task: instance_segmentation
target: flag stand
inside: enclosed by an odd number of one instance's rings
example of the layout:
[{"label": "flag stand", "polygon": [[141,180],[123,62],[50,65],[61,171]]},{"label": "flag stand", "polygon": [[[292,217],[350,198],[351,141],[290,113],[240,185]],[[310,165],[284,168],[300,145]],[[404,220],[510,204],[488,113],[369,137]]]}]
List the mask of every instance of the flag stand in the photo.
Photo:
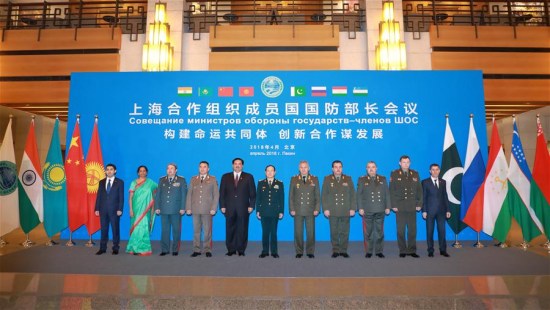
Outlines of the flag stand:
[{"label": "flag stand", "polygon": [[508,248],[508,244],[507,246],[506,242],[500,242],[494,245],[501,248]]},{"label": "flag stand", "polygon": [[69,239],[65,245],[69,247],[71,247],[75,245],[76,245],[72,240],[72,232],[69,232]]},{"label": "flag stand", "polygon": [[84,245],[87,247],[93,247],[95,244],[92,239],[92,235],[89,235],[89,241]]},{"label": "flag stand", "polygon": [[530,247],[530,244],[528,243],[524,240],[523,239],[522,243],[518,244],[517,246],[521,248],[525,251]]},{"label": "flag stand", "polygon": [[46,244],[46,246],[53,246],[59,244],[56,242],[52,239],[50,239]]},{"label": "flag stand", "polygon": [[458,234],[455,234],[455,241],[452,245],[453,248],[462,248],[462,244],[458,241]]},{"label": "flag stand", "polygon": [[22,245],[22,246],[26,248],[31,247],[36,244],[34,242],[30,240],[29,235],[30,234],[26,234],[26,240],[20,244]]},{"label": "flag stand", "polygon": [[0,239],[0,248],[5,246],[9,243],[7,242],[6,242],[1,236]]},{"label": "flag stand", "polygon": [[[541,244],[541,247],[543,247],[550,251],[550,240],[547,240],[545,243]],[[1,242],[1,238],[0,240]]]},{"label": "flag stand", "polygon": [[478,231],[477,236],[477,241],[473,246],[476,248],[481,248],[485,247],[480,241],[480,234]]}]

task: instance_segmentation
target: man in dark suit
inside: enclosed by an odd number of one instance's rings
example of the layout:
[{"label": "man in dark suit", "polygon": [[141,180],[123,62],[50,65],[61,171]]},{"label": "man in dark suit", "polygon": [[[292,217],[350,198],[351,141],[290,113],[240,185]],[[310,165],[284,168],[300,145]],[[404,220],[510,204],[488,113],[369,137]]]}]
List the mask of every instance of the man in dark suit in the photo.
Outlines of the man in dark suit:
[{"label": "man in dark suit", "polygon": [[119,222],[123,211],[124,197],[124,182],[120,179],[115,177],[116,173],[116,165],[109,163],[105,168],[106,178],[100,181],[99,184],[95,208],[95,215],[100,216],[101,234],[100,248],[96,255],[101,255],[106,253],[108,238],[109,225],[111,225],[113,239],[112,254],[116,256],[119,252],[120,233]]},{"label": "man in dark suit", "polygon": [[422,217],[426,220],[427,234],[428,256],[433,258],[434,246],[434,242],[433,238],[434,230],[434,221],[437,221],[437,226],[439,246],[441,256],[450,257],[446,250],[445,224],[445,220],[451,217],[449,206],[446,188],[446,180],[439,178],[440,168],[438,164],[430,164],[430,177],[422,181],[423,195]]},{"label": "man in dark suit", "polygon": [[225,254],[230,257],[238,252],[238,256],[244,256],[247,245],[248,237],[249,214],[254,210],[256,195],[255,181],[252,175],[242,171],[244,162],[241,158],[236,158],[232,160],[233,172],[227,173],[222,176],[220,187],[220,210],[225,215],[226,221],[226,245],[228,252]]}]

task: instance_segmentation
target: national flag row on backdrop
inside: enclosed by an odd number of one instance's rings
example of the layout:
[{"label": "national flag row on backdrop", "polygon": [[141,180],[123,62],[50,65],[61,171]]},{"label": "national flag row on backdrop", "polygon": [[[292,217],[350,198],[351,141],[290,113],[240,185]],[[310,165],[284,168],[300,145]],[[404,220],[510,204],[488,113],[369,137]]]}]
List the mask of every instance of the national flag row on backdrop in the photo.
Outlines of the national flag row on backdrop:
[{"label": "national flag row on backdrop", "polygon": [[[300,97],[308,95],[308,89],[309,89],[309,94],[313,97],[325,97],[330,93],[334,96],[348,96],[348,86],[334,86],[330,87],[324,86],[312,86],[309,88],[303,86],[292,86],[290,89],[290,97]],[[215,93],[212,87],[199,87],[195,88],[197,96],[210,96],[215,94],[219,97],[234,97],[234,87],[228,86],[222,86],[217,88],[217,93]],[[239,97],[253,97],[255,88],[251,86],[246,86],[242,87],[237,87]],[[177,87],[177,95],[186,97],[194,95],[192,86]],[[368,96],[368,89],[365,87],[350,87],[350,93],[354,96]]]},{"label": "national flag row on backdrop", "polygon": [[550,228],[550,168],[550,156],[540,121],[537,116],[537,137],[535,157],[532,174],[527,164],[515,118],[513,120],[513,137],[509,165],[506,160],[496,124],[493,120],[488,161],[487,166],[484,164],[472,117],[470,121],[469,132],[465,163],[463,168],[447,117],[442,159],[441,175],[447,182],[447,191],[451,207],[451,217],[448,222],[453,231],[457,234],[468,226],[477,232],[483,232],[504,243],[511,226],[512,218],[515,218],[521,229],[524,240],[528,242],[539,235],[544,234],[549,238]]},{"label": "national flag row on backdrop", "polygon": [[19,227],[27,234],[42,222],[49,238],[68,227],[73,231],[85,225],[90,236],[100,229],[99,218],[94,215],[95,204],[99,182],[105,176],[98,130],[97,118],[94,126],[86,160],[84,159],[78,118],[75,125],[65,163],[63,163],[58,130],[60,120],[56,119],[50,144],[44,166],[40,167],[40,161],[36,140],[34,118],[31,122],[18,175],[16,171],[12,129],[12,122],[10,118],[0,151],[0,167],[2,174],[0,188],[1,215],[0,220],[0,237]]}]

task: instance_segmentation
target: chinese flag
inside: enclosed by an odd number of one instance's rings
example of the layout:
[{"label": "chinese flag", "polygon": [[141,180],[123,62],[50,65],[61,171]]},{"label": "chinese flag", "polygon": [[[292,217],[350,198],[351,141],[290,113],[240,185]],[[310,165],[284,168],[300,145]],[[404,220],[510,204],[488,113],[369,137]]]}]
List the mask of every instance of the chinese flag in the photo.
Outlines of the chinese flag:
[{"label": "chinese flag", "polygon": [[79,120],[77,119],[71,140],[67,157],[65,162],[66,184],[69,228],[71,232],[86,224],[88,216],[87,207],[86,170],[82,147],[79,125]]},{"label": "chinese flag", "polygon": [[100,222],[99,217],[95,216],[95,206],[99,184],[99,181],[105,177],[104,167],[100,142],[98,131],[98,122],[96,118],[86,160],[87,190],[87,209],[88,219],[86,224],[89,235],[92,235],[100,229]]},{"label": "chinese flag", "polygon": [[221,97],[233,97],[233,87],[218,87],[218,96]]},{"label": "chinese flag", "polygon": [[250,97],[254,96],[254,87],[239,87],[239,96],[242,97]]}]

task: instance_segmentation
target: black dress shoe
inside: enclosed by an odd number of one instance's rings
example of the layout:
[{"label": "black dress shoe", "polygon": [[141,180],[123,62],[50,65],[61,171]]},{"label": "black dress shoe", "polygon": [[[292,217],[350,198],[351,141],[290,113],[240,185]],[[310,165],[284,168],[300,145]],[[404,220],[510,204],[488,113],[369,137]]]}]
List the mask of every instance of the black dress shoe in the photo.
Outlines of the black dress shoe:
[{"label": "black dress shoe", "polygon": [[279,255],[275,253],[275,254],[270,255],[274,258],[279,258]]},{"label": "black dress shoe", "polygon": [[446,252],[441,252],[440,254],[445,257],[450,257],[450,255]]},{"label": "black dress shoe", "polygon": [[434,254],[430,252],[428,255],[428,257],[434,257]]},{"label": "black dress shoe", "polygon": [[259,258],[264,258],[268,256],[268,254],[266,253],[261,253],[259,256]]},{"label": "black dress shoe", "polygon": [[161,252],[159,256],[164,256],[168,254],[168,252]]},{"label": "black dress shoe", "polygon": [[238,252],[238,256],[245,256],[245,252]]},{"label": "black dress shoe", "polygon": [[140,253],[134,252],[133,255],[138,256],[140,255]]},{"label": "black dress shoe", "polygon": [[403,258],[406,257],[407,254],[405,254],[401,253],[400,255],[399,253],[399,257]]},{"label": "black dress shoe", "polygon": [[173,257],[174,256],[178,256],[178,252],[172,252]]},{"label": "black dress shoe", "polygon": [[349,257],[348,253],[340,253],[339,255],[345,258],[349,258],[350,256]]},{"label": "black dress shoe", "polygon": [[112,253],[112,255],[118,255],[119,251],[120,250],[113,250]]},{"label": "black dress shoe", "polygon": [[302,254],[296,254],[295,258],[296,256],[296,258],[300,258],[304,255]]},{"label": "black dress shoe", "polygon": [[307,254],[307,257],[311,259],[315,258],[314,254]]},{"label": "black dress shoe", "polygon": [[196,257],[201,255],[201,253],[199,252],[193,252],[191,255],[191,257]]},{"label": "black dress shoe", "polygon": [[340,255],[337,253],[333,253],[331,257],[334,258],[336,258]]},{"label": "black dress shoe", "polygon": [[410,256],[415,258],[419,258],[420,256],[415,253],[411,253],[413,254],[409,254]]},{"label": "black dress shoe", "polygon": [[236,252],[234,251],[228,251],[225,255],[227,256],[231,256],[236,254]]},{"label": "black dress shoe", "polygon": [[207,252],[206,255],[206,257],[212,257],[212,256],[211,252]]},{"label": "black dress shoe", "polygon": [[368,253],[364,256],[367,258],[371,258],[372,257],[372,253]]},{"label": "black dress shoe", "polygon": [[382,253],[377,253],[376,256],[380,258],[385,258],[384,254]]},{"label": "black dress shoe", "polygon": [[104,250],[100,250],[96,252],[95,255],[101,255],[107,252]]}]

